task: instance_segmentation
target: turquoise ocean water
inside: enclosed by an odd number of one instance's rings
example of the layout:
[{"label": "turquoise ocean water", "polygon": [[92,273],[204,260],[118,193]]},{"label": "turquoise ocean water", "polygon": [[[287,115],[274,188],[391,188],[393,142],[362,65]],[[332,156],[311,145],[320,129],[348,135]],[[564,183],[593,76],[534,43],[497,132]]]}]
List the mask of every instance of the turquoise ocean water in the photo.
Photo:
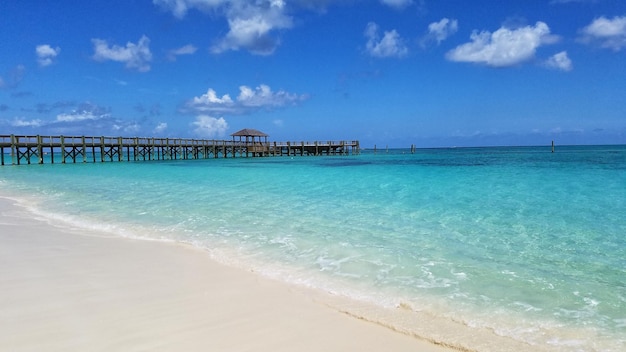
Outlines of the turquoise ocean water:
[{"label": "turquoise ocean water", "polygon": [[[107,231],[124,236],[183,241],[205,248],[216,260],[249,268],[277,279],[316,288],[391,309],[399,307],[473,330],[555,351],[626,351],[626,146],[562,146],[553,154],[548,147],[430,149],[411,154],[407,149],[350,156],[246,158],[155,162],[139,162],[0,166],[1,193],[17,198],[41,215],[85,227]],[[482,349],[468,341],[464,348]],[[446,337],[422,336],[440,341]]]}]

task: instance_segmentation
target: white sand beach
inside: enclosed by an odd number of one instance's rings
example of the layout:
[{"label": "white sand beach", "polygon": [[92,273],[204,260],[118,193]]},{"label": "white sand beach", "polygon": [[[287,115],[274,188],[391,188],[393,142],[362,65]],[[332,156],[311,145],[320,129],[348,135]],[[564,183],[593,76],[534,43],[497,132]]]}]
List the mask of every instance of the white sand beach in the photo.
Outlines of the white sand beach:
[{"label": "white sand beach", "polygon": [[35,218],[12,200],[0,198],[0,345],[3,351],[419,351],[434,352],[451,350],[342,313],[326,305],[319,298],[321,293],[290,286],[241,269],[228,267],[213,261],[206,252],[188,245],[128,239],[95,232],[60,227]]}]

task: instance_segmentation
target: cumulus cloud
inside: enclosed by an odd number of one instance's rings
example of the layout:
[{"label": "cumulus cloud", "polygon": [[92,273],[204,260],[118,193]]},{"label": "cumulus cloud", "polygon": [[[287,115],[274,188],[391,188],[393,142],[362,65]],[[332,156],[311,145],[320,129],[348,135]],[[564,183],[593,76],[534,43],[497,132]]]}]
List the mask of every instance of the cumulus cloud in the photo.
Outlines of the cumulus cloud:
[{"label": "cumulus cloud", "polygon": [[554,55],[548,59],[545,63],[547,67],[564,71],[570,71],[574,68],[571,60],[568,56],[566,51],[562,51]]},{"label": "cumulus cloud", "polygon": [[87,120],[96,120],[101,119],[107,117],[104,115],[97,115],[92,112],[88,111],[73,111],[75,112],[58,114],[56,117],[56,122],[75,122]]},{"label": "cumulus cloud", "polygon": [[235,104],[228,94],[223,95],[221,98],[217,96],[217,93],[212,89],[210,87],[206,93],[198,97],[193,98],[185,104],[188,109],[195,112],[227,113],[233,113],[237,110]]},{"label": "cumulus cloud", "polygon": [[94,52],[93,59],[97,61],[114,61],[124,63],[127,69],[135,69],[141,72],[146,72],[150,70],[150,62],[152,59],[152,55],[149,48],[150,39],[144,35],[139,40],[137,43],[128,42],[125,47],[114,45],[110,46],[105,40],[99,39],[91,39],[94,46]]},{"label": "cumulus cloud", "polygon": [[[85,131],[101,131],[97,133],[108,133],[114,125],[125,125],[127,124],[114,118],[111,114],[109,109],[88,102],[78,104],[71,103],[54,104],[55,107],[63,109],[73,107],[72,110],[59,113],[52,119],[45,120],[39,119],[27,120],[19,117],[8,123],[13,127],[26,129],[30,128],[45,129],[53,133],[57,133],[61,134],[68,133],[85,133]],[[45,111],[50,112],[52,108],[46,108]]]},{"label": "cumulus cloud", "polygon": [[39,119],[27,120],[20,118],[16,118],[9,124],[13,127],[41,127],[44,123],[43,121]]},{"label": "cumulus cloud", "polygon": [[228,0],[153,0],[153,3],[167,10],[171,11],[174,16],[180,19],[184,18],[187,12],[193,8],[205,12],[222,14],[226,17],[229,27],[229,32],[210,49],[213,53],[218,54],[226,51],[244,49],[254,54],[271,55],[281,42],[274,34],[275,30],[288,29],[293,26],[292,19],[286,12],[286,5],[284,0],[264,0],[250,1]]},{"label": "cumulus cloud", "polygon": [[[141,128],[141,124],[135,121],[127,121],[116,117],[112,115],[110,109],[88,102],[78,104],[74,103],[65,102],[58,104],[53,104],[58,108],[64,110],[52,118],[48,119],[36,119],[16,118],[13,120],[7,120],[3,122],[17,130],[21,130],[26,133],[64,134],[83,135],[87,134],[104,135],[120,133],[135,133]],[[50,113],[50,108],[45,110]]]},{"label": "cumulus cloud", "polygon": [[247,86],[239,86],[240,92],[237,98],[238,103],[245,107],[257,108],[270,107],[279,107],[295,103],[306,98],[305,96],[300,96],[283,91],[273,92],[269,86],[262,84],[254,89]]},{"label": "cumulus cloud", "polygon": [[471,42],[463,44],[450,51],[446,55],[447,59],[456,62],[465,62],[480,63],[495,67],[504,67],[518,64],[533,58],[538,47],[556,42],[559,38],[550,34],[550,28],[544,22],[538,22],[533,26],[527,26],[515,29],[511,29],[503,27],[492,33],[485,31],[480,32],[474,31],[470,36]]},{"label": "cumulus cloud", "polygon": [[54,48],[47,44],[37,45],[35,50],[37,57],[37,62],[41,67],[45,67],[53,64],[54,60],[60,53],[61,49],[58,47]]},{"label": "cumulus cloud", "polygon": [[369,22],[364,33],[365,36],[368,40],[366,44],[366,50],[369,55],[380,58],[392,57],[396,57],[400,58],[406,56],[408,53],[408,49],[399,34],[395,30],[389,31],[385,31],[383,36],[381,39],[379,32],[379,26],[373,22]]},{"label": "cumulus cloud", "polygon": [[167,129],[168,125],[168,124],[164,122],[159,122],[155,128],[154,127],[153,133],[160,134],[164,132]]},{"label": "cumulus cloud", "polygon": [[185,17],[188,11],[194,8],[198,9],[202,11],[208,12],[223,5],[228,3],[228,0],[153,0],[153,4],[160,6],[165,9],[171,11],[176,18],[181,19]]},{"label": "cumulus cloud", "polygon": [[403,8],[407,7],[413,3],[413,0],[380,0],[380,2],[391,7],[399,9],[403,9]]},{"label": "cumulus cloud", "polygon": [[69,112],[65,112],[57,114],[55,122],[71,122],[92,121],[97,120],[106,119],[111,117],[110,109],[106,108],[93,104],[89,102],[85,102],[75,106],[76,108]]},{"label": "cumulus cloud", "polygon": [[436,41],[438,45],[443,41],[458,31],[458,21],[455,19],[444,18],[437,22],[430,23],[428,27],[428,32],[422,41],[422,44],[432,41]]},{"label": "cumulus cloud", "polygon": [[194,46],[190,44],[189,44],[182,47],[175,49],[169,51],[167,56],[170,61],[176,61],[177,57],[183,55],[191,55],[193,54],[197,51],[197,47]]},{"label": "cumulus cloud", "polygon": [[611,49],[615,51],[619,51],[626,46],[626,16],[618,17],[617,16],[611,19],[604,17],[597,18],[590,24],[581,30],[581,37],[579,38],[582,42],[590,44],[598,44],[603,48]]},{"label": "cumulus cloud", "polygon": [[230,50],[246,49],[255,54],[264,55],[272,54],[280,43],[280,40],[269,34],[273,31],[280,29],[288,29],[292,27],[292,18],[285,14],[285,3],[281,0],[273,0],[269,1],[260,1],[253,4],[234,2],[232,7],[228,10],[228,17],[229,31],[224,38],[211,48],[213,53],[219,53]]},{"label": "cumulus cloud", "polygon": [[195,121],[190,124],[193,128],[193,133],[198,136],[208,138],[217,137],[222,137],[225,133],[228,128],[228,125],[224,118],[217,118],[206,115],[201,115],[196,117]]},{"label": "cumulus cloud", "polygon": [[193,98],[186,103],[183,109],[185,112],[200,113],[223,114],[242,114],[264,109],[270,109],[298,103],[309,98],[305,95],[297,95],[281,90],[274,93],[269,86],[262,84],[254,89],[244,85],[239,87],[240,92],[235,101],[227,93],[219,97],[214,89],[208,89],[207,93]]},{"label": "cumulus cloud", "polygon": [[84,110],[80,111],[75,111],[68,113],[63,113],[56,115],[56,122],[78,122],[88,120],[97,120],[107,118],[110,116],[108,113],[99,113],[92,111],[87,111]]},{"label": "cumulus cloud", "polygon": [[141,125],[138,123],[133,121],[129,122],[124,121],[126,122],[119,123],[115,123],[111,125],[112,130],[116,132],[131,133],[136,133],[141,129]]}]

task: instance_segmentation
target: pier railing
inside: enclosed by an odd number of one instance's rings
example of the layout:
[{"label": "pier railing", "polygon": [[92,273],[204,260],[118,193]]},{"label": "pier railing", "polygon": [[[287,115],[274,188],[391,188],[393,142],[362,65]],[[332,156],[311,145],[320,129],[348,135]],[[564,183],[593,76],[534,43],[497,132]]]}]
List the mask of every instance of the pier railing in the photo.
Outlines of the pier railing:
[{"label": "pier railing", "polygon": [[0,165],[9,165],[80,162],[131,161],[200,159],[273,156],[320,155],[341,155],[356,154],[360,153],[358,141],[305,141],[269,142],[230,140],[217,140],[170,138],[83,136],[0,135]]}]

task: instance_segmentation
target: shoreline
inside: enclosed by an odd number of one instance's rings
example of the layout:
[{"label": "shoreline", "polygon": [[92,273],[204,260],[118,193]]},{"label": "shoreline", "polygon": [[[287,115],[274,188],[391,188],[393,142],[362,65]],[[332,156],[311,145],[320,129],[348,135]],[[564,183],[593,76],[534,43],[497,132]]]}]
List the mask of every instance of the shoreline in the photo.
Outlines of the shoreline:
[{"label": "shoreline", "polygon": [[441,346],[401,332],[331,306],[327,302],[333,299],[322,293],[278,282],[244,270],[223,265],[212,260],[205,251],[185,244],[129,239],[88,230],[56,226],[40,219],[32,219],[29,212],[12,199],[0,197],[0,282],[3,289],[0,294],[0,345],[12,351],[46,350],[50,351],[87,350],[200,350],[343,351],[347,350],[378,351],[384,350],[438,352],[458,350]]}]

